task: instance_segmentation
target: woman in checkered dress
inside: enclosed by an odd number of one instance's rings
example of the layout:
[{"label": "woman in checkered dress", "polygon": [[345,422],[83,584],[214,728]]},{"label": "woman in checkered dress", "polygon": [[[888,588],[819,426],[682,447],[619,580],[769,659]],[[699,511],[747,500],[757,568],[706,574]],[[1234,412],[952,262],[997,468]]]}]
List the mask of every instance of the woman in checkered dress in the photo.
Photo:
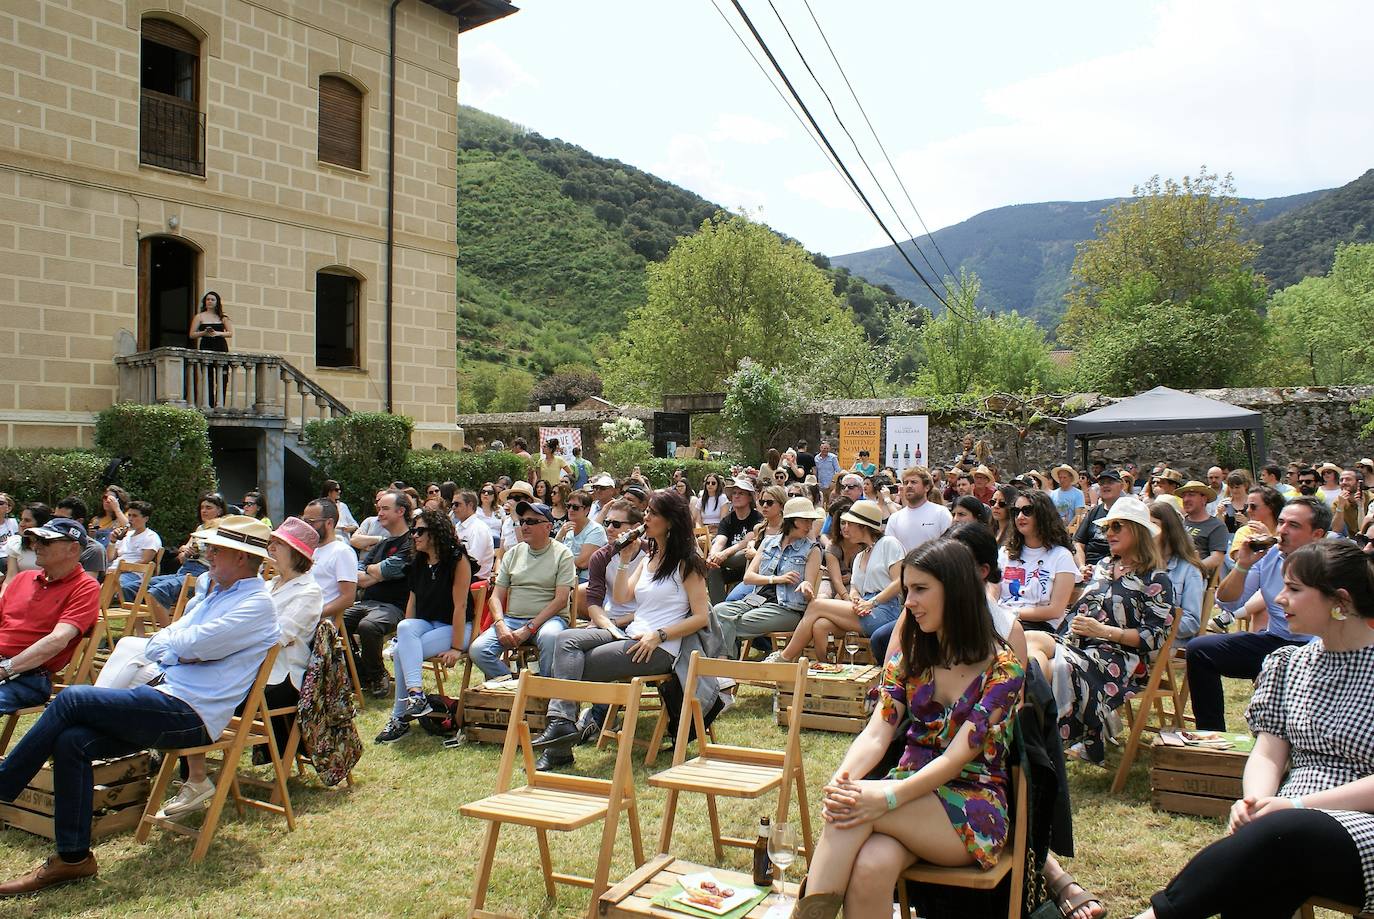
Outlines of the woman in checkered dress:
[{"label": "woman in checkered dress", "polygon": [[1316,636],[1309,644],[1278,649],[1267,657],[1246,717],[1257,739],[1243,776],[1244,797],[1231,808],[1230,835],[1201,851],[1152,901],[1141,919],[1186,919],[1209,916],[1288,919],[1308,898],[1317,896],[1374,911],[1374,703],[1374,561],[1351,543],[1323,540],[1295,551],[1284,563],[1285,588],[1278,597],[1295,632]]}]

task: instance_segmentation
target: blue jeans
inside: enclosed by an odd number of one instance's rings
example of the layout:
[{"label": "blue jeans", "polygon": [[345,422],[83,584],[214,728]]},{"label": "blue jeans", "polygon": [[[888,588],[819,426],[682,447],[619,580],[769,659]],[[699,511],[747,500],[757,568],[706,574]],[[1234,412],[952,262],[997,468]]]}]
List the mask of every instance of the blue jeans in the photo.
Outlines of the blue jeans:
[{"label": "blue jeans", "polygon": [[138,588],[142,580],[142,576],[135,573],[125,573],[120,576],[120,582],[121,594],[124,600],[131,603],[137,595]]},{"label": "blue jeans", "polygon": [[12,713],[21,709],[46,704],[51,696],[51,681],[48,671],[41,669],[24,673],[4,683],[0,683],[0,714]]},{"label": "blue jeans", "polygon": [[869,637],[871,652],[875,661],[881,665],[885,664],[885,652],[897,623],[895,619],[875,629]]},{"label": "blue jeans", "polygon": [[[868,616],[859,617],[862,632],[872,641],[872,637],[884,626],[895,622],[901,613],[902,609],[902,597],[898,595],[893,597],[881,604],[873,607]],[[863,595],[865,600],[872,600],[879,592],[874,592]]]},{"label": "blue jeans", "polygon": [[749,595],[759,588],[755,585],[750,585],[741,581],[732,588],[727,595],[725,602],[738,601]]},{"label": "blue jeans", "polygon": [[63,690],[0,764],[0,801],[12,802],[36,775],[50,756],[53,762],[55,840],[57,853],[82,854],[89,850],[92,815],[93,785],[92,760],[126,755],[149,749],[172,749],[207,744],[209,740],[203,721],[190,705],[153,688],[109,689],[78,685]]},{"label": "blue jeans", "polygon": [[[488,679],[513,674],[500,656],[504,650],[497,637],[494,625],[475,638],[469,648],[469,655]],[[545,621],[534,635],[534,641],[540,652],[540,672],[551,672],[558,637],[567,627],[567,621],[559,615]],[[513,631],[528,624],[532,619],[507,615],[504,620],[508,628]]]},{"label": "blue jeans", "polygon": [[[392,655],[395,686],[395,702],[392,715],[399,716],[407,704],[407,696],[410,688],[421,689],[423,685],[423,662],[428,659],[452,648],[453,625],[417,618],[404,619],[397,625],[395,646]],[[465,640],[469,637],[471,626],[471,621],[465,627]]]}]

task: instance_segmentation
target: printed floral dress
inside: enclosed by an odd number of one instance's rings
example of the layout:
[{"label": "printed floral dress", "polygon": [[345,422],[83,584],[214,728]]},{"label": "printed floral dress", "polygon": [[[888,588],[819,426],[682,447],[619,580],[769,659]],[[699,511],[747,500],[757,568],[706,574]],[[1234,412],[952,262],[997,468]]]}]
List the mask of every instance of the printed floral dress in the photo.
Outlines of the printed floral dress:
[{"label": "printed floral dress", "polygon": [[[1097,564],[1088,587],[1065,620],[1064,633],[1056,636],[1058,646],[1051,668],[1061,736],[1067,744],[1083,743],[1089,761],[1100,764],[1105,761],[1104,728],[1112,712],[1139,689],[1173,622],[1173,589],[1166,572],[1158,570],[1145,574],[1130,572],[1114,579],[1111,575],[1112,559],[1107,557]],[[1083,638],[1067,630],[1074,616],[1088,616],[1111,627],[1139,630],[1140,647],[1131,648],[1105,639]]]},{"label": "printed floral dress", "polygon": [[881,685],[872,692],[884,721],[898,726],[908,708],[912,719],[906,733],[906,748],[888,778],[900,780],[909,777],[942,754],[966,722],[974,724],[970,742],[981,750],[954,780],[936,790],[954,828],[978,864],[985,869],[993,867],[1008,836],[1007,795],[1012,718],[1020,700],[1025,671],[1012,651],[1003,647],[986,670],[975,677],[958,700],[948,708],[935,698],[935,684],[928,674],[908,679],[901,652],[892,655],[885,668]]}]

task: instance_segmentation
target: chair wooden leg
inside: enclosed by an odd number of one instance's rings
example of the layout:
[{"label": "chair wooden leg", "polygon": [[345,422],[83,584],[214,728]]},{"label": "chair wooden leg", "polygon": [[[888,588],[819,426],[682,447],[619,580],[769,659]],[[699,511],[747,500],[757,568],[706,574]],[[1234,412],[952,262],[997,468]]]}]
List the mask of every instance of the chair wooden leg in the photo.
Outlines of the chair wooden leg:
[{"label": "chair wooden leg", "polygon": [[1142,702],[1138,710],[1131,719],[1131,727],[1127,744],[1123,751],[1122,759],[1112,785],[1111,792],[1116,795],[1122,791],[1127,780],[1130,769],[1137,755],[1142,731],[1145,723],[1149,716],[1148,699]]},{"label": "chair wooden leg", "polygon": [[590,891],[590,900],[587,913],[587,919],[598,919],[598,911],[600,896],[609,888],[609,876],[620,815],[612,802],[605,819],[598,859]]},{"label": "chair wooden leg", "polygon": [[137,842],[146,844],[152,824],[151,820],[162,806],[173,775],[176,770],[178,757],[174,756],[174,751],[165,753],[162,764],[150,793],[143,817],[140,822],[135,837]]},{"label": "chair wooden leg", "polygon": [[482,856],[475,875],[473,897],[469,916],[473,915],[484,906],[487,891],[498,841],[501,824],[495,821],[490,821],[488,827],[484,842]]},{"label": "chair wooden leg", "polygon": [[805,853],[798,853],[809,860],[814,852],[814,847],[808,801],[804,775],[801,770],[797,770],[795,777],[796,792],[798,811],[805,849]]},{"label": "chair wooden leg", "polygon": [[216,790],[196,838],[196,844],[191,857],[192,864],[203,860],[212,841],[231,787],[236,785],[237,777],[238,756],[233,755],[236,751],[241,757],[243,748],[242,743],[237,743],[225,752],[225,756],[216,785]]},{"label": "chair wooden leg", "polygon": [[18,713],[7,713],[5,717],[5,724],[3,729],[0,733],[0,755],[3,755],[7,749],[20,717]]},{"label": "chair wooden leg", "polygon": [[900,919],[910,919],[911,913],[907,892],[907,883],[905,879],[899,876],[896,885],[896,893]]},{"label": "chair wooden leg", "polygon": [[660,709],[644,760],[645,766],[653,766],[659,754],[668,723],[668,713],[667,706],[663,704],[660,696]]},{"label": "chair wooden leg", "polygon": [[274,773],[274,788],[269,798],[272,803],[278,805],[282,808],[290,833],[295,831],[295,819],[287,785],[289,759],[285,760],[278,748],[270,717],[264,713],[263,717],[265,722],[269,753]]},{"label": "chair wooden leg", "polygon": [[543,829],[537,829],[538,848],[546,892],[549,899],[556,899],[556,890],[553,878],[553,870],[547,832]]},{"label": "chair wooden leg", "polygon": [[441,696],[445,695],[444,686],[444,673],[447,669],[443,665],[436,662],[433,672],[435,676],[437,694]]},{"label": "chair wooden leg", "polygon": [[596,748],[603,751],[611,740],[620,741],[620,733],[613,727],[620,710],[619,706],[612,704],[608,708],[598,739]]},{"label": "chair wooden leg", "polygon": [[643,865],[645,861],[641,829],[636,801],[631,801],[626,805],[627,813],[627,821],[631,837],[632,853],[637,867]]},{"label": "chair wooden leg", "polygon": [[358,706],[363,707],[365,703],[359,676],[356,667],[356,663],[352,651],[352,644],[347,634],[342,612],[335,617],[335,625],[343,645],[343,653],[345,658],[350,680]]},{"label": "chair wooden leg", "polygon": [[721,840],[721,831],[715,795],[706,795],[707,806],[715,857],[718,863],[724,858],[724,852]]},{"label": "chair wooden leg", "polygon": [[671,841],[673,834],[679,791],[669,788],[663,812],[659,846],[658,850],[660,854],[666,854],[671,852]]}]

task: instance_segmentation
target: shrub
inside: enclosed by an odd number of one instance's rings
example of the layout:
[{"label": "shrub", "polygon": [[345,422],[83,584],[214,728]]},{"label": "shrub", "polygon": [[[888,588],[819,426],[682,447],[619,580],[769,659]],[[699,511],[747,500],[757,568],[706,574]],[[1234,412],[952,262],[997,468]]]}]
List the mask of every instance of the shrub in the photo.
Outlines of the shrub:
[{"label": "shrub", "polygon": [[510,476],[513,480],[527,476],[528,468],[524,460],[509,451],[470,453],[439,451],[411,450],[405,462],[403,480],[419,489],[427,482],[455,481],[461,489],[476,490],[482,483],[495,481],[501,475]]},{"label": "shrub", "polygon": [[601,425],[601,431],[605,444],[616,444],[643,440],[646,435],[646,430],[643,420],[626,416],[610,422],[606,422]]},{"label": "shrub", "polygon": [[41,501],[51,506],[70,495],[81,498],[93,514],[99,507],[99,498],[103,488],[103,475],[110,458],[104,454],[88,450],[59,450],[26,449],[22,450],[0,450],[0,490],[12,494],[19,503]]},{"label": "shrub", "polygon": [[326,479],[337,480],[357,519],[372,513],[375,493],[381,488],[398,478],[402,478],[410,448],[413,420],[406,416],[377,412],[357,412],[345,416],[311,421],[304,428],[303,441],[316,460],[315,485],[320,485]]},{"label": "shrub", "polygon": [[615,478],[621,479],[629,475],[635,465],[641,465],[641,472],[647,472],[646,466],[653,457],[651,444],[644,440],[609,441],[602,445],[600,452],[601,467]]},{"label": "shrub", "polygon": [[695,492],[701,490],[703,480],[706,475],[713,472],[728,478],[730,463],[722,461],[687,460],[670,458],[656,458],[640,463],[642,472],[655,487],[665,487],[671,482],[673,470],[682,468],[687,476],[690,488]]},{"label": "shrub", "polygon": [[[97,417],[95,435],[97,447],[106,454],[130,460],[121,467],[114,480],[137,497],[154,505],[153,528],[162,536],[164,544],[176,546],[197,526],[198,495],[216,488],[216,480],[211,460],[208,425],[204,416],[197,411],[166,406],[150,406],[124,403],[102,410]],[[78,468],[73,462],[67,469]]]}]

